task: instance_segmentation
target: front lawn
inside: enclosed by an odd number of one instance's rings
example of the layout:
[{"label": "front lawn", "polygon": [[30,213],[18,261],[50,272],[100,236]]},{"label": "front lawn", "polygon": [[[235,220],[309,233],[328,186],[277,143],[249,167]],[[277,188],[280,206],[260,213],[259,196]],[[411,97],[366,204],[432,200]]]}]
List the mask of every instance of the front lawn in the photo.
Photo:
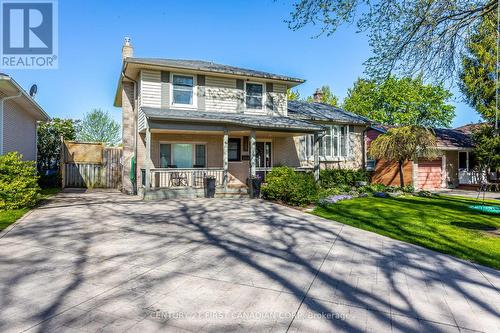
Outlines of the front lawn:
[{"label": "front lawn", "polygon": [[[453,196],[439,196],[427,197],[405,196],[394,198],[386,198],[368,197],[342,201],[326,207],[317,207],[312,213],[316,215],[393,238],[421,246],[495,268],[500,270],[500,233],[495,235],[492,231],[500,229],[500,216],[483,214],[470,210],[467,206],[478,203],[473,199]],[[500,205],[500,202],[492,200],[489,204]]]},{"label": "front lawn", "polygon": [[[27,208],[20,208],[22,209],[8,210],[0,210],[0,231],[6,228],[20,218],[31,209]],[[53,195],[57,194],[61,190],[57,188],[50,188],[48,189],[42,189],[39,200],[44,200],[48,198]]]}]

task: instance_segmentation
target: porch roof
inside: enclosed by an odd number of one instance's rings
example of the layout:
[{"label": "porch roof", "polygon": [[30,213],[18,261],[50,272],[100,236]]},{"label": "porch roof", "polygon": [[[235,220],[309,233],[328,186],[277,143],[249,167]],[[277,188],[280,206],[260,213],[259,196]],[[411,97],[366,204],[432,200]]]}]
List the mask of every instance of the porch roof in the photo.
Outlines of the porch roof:
[{"label": "porch roof", "polygon": [[235,125],[248,128],[286,131],[293,132],[314,132],[324,130],[323,126],[300,120],[282,116],[260,115],[254,115],[237,113],[210,112],[185,109],[175,109],[159,108],[141,107],[142,110],[148,119],[153,120],[167,120],[179,122],[201,122],[215,124],[224,124]]}]

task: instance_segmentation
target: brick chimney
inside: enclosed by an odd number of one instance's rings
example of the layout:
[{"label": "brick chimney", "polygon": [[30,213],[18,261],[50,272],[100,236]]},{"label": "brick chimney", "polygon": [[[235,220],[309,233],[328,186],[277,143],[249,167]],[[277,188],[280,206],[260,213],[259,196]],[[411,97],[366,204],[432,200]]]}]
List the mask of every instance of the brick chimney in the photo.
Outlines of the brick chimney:
[{"label": "brick chimney", "polygon": [[313,101],[317,103],[321,103],[322,101],[323,96],[323,92],[318,88],[313,95]]},{"label": "brick chimney", "polygon": [[133,57],[133,47],[131,44],[130,37],[125,37],[124,44],[122,48],[122,60],[129,57]]}]

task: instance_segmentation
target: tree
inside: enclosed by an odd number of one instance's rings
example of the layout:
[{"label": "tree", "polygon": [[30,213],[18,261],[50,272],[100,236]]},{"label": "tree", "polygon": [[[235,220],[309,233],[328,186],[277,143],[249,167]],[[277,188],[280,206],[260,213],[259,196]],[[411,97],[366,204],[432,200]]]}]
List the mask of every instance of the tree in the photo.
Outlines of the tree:
[{"label": "tree", "polygon": [[482,170],[496,170],[500,169],[500,136],[495,135],[495,130],[493,126],[489,124],[486,124],[481,126],[477,129],[473,131],[472,136],[473,141],[475,146],[474,151],[475,157],[480,166]]},{"label": "tree", "polygon": [[[331,91],[330,87],[327,85],[323,85],[319,90],[320,94],[321,92],[320,102],[326,104],[337,106],[338,101],[338,97],[334,95]],[[314,98],[314,94],[313,96],[308,96],[306,99],[307,102],[315,102]]]},{"label": "tree", "polygon": [[440,85],[427,85],[423,83],[421,78],[398,78],[391,76],[386,80],[379,82],[373,80],[359,79],[355,82],[353,88],[348,89],[348,94],[343,103],[343,109],[364,116],[378,123],[389,125],[410,125],[428,127],[449,127],[454,117],[454,106],[448,103],[453,94]]},{"label": "tree", "polygon": [[100,109],[94,109],[85,115],[77,131],[77,137],[79,141],[90,142],[102,142],[111,146],[115,146],[119,144],[120,140],[120,125],[110,117],[107,111],[104,111]]},{"label": "tree", "polygon": [[406,161],[411,160],[415,161],[419,158],[428,158],[430,159],[438,157],[438,151],[436,147],[436,139],[434,134],[429,130],[422,127],[414,126],[403,126],[389,129],[387,133],[381,135],[374,140],[370,145],[369,154],[376,159],[383,159],[389,161],[394,161],[398,163],[400,178],[400,186],[404,187],[404,181],[403,166]]},{"label": "tree", "polygon": [[324,34],[331,35],[342,25],[356,23],[359,31],[367,34],[373,55],[366,61],[366,72],[373,78],[386,78],[392,73],[408,76],[422,73],[439,81],[454,77],[457,73],[465,44],[471,37],[471,28],[485,16],[496,11],[499,0],[388,0],[384,1],[376,0],[296,0],[288,25],[294,31],[310,25],[321,27],[318,35]]},{"label": "tree", "polygon": [[461,90],[465,96],[467,101],[470,106],[475,108],[486,121],[494,121],[496,112],[495,99],[496,75],[495,71],[496,57],[496,36],[497,18],[494,13],[490,13],[489,15],[485,16],[475,29],[473,34],[467,44],[467,52],[462,59],[462,70],[460,74],[461,81],[460,86]]},{"label": "tree", "polygon": [[300,94],[298,90],[287,89],[287,100],[295,101],[300,100]]},{"label": "tree", "polygon": [[66,140],[75,140],[76,136],[76,121],[69,119],[54,118],[47,122],[43,122],[38,125],[37,132],[37,136],[38,140],[37,144],[38,156],[37,167],[39,172],[42,176],[45,175],[48,170],[58,169],[60,160],[61,148],[61,136]]}]

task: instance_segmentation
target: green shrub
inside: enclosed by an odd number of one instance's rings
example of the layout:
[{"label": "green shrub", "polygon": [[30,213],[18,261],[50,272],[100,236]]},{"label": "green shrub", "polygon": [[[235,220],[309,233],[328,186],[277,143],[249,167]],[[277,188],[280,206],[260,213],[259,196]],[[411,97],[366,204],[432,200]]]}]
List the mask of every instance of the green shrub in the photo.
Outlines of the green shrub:
[{"label": "green shrub", "polygon": [[40,189],[37,180],[38,178],[35,163],[22,161],[20,154],[14,152],[1,156],[0,157],[0,210],[24,208],[33,206],[36,202]]},{"label": "green shrub", "polygon": [[291,168],[287,167],[275,167],[266,175],[266,184],[262,185],[261,192],[264,198],[283,202],[295,206],[303,206],[316,201],[318,194],[318,188],[311,173],[297,172]]},{"label": "green shrub", "polygon": [[329,188],[338,187],[336,188],[345,187],[350,187],[355,186],[356,181],[362,181],[369,182],[369,177],[368,173],[364,170],[340,169],[325,169],[320,171],[321,187],[325,188]]}]

